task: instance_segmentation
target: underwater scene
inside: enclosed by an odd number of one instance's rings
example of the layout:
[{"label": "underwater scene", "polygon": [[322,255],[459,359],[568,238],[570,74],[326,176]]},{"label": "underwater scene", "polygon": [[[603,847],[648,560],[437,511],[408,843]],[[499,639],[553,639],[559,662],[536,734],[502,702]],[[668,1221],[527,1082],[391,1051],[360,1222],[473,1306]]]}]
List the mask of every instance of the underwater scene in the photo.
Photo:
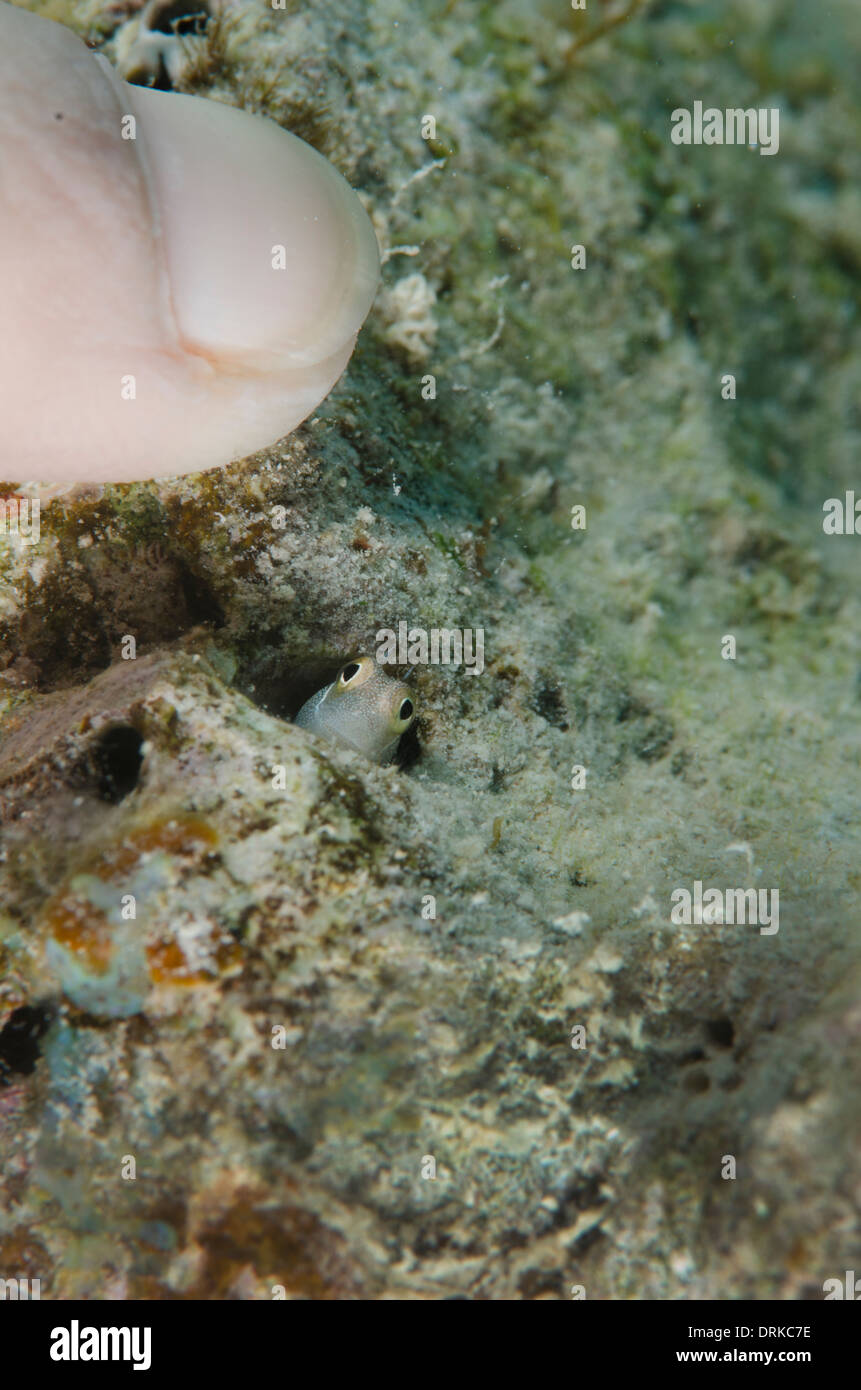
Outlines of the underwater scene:
[{"label": "underwater scene", "polygon": [[861,14],[856,0],[303,0],[0,0],[0,1288],[6,1301],[375,1301],[814,1302],[861,1298]]}]

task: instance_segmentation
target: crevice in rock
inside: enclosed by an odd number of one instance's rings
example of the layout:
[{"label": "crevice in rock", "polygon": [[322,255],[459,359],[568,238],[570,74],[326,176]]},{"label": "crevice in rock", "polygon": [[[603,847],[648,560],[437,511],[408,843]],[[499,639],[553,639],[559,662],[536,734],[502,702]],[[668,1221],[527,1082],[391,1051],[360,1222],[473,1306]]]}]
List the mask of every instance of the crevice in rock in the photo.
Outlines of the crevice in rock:
[{"label": "crevice in rock", "polygon": [[53,1020],[53,1009],[47,1005],[22,1005],[11,1013],[0,1031],[0,1086],[10,1084],[14,1075],[31,1075],[41,1054],[41,1040]]},{"label": "crevice in rock", "polygon": [[96,778],[97,791],[101,799],[112,804],[118,804],[135,789],[138,784],[143,758],[142,750],[143,739],[139,731],[129,724],[118,724],[110,727],[101,734],[90,751],[90,758]]}]

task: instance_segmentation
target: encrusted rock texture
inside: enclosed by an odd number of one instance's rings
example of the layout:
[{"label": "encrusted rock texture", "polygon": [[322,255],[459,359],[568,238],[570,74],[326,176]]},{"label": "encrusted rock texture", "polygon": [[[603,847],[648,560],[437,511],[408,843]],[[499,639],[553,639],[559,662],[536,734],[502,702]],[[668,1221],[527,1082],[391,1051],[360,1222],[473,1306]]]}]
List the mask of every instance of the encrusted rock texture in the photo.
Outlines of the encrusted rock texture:
[{"label": "encrusted rock texture", "polygon": [[[40,1277],[43,1298],[544,1299],[655,1299],[821,1298],[823,1281],[857,1265],[861,1169],[859,538],[823,535],[822,503],[860,483],[861,118],[853,93],[861,35],[858,6],[762,0],[569,8],[555,3],[288,3],[284,10],[239,2],[191,39],[178,86],[271,116],[313,143],[354,183],[373,218],[385,257],[382,290],[346,374],[313,419],[265,453],[211,474],[44,498],[38,545],[0,536],[0,1277]],[[379,768],[291,726],[290,717],[347,659],[396,625],[484,629],[486,670],[423,666],[412,676],[421,716],[394,766]],[[669,112],[694,104],[780,108],[780,152],[672,145]],[[671,921],[671,892],[692,885],[779,890],[779,929]],[[61,0],[42,6],[121,64],[134,44],[139,7]]]}]

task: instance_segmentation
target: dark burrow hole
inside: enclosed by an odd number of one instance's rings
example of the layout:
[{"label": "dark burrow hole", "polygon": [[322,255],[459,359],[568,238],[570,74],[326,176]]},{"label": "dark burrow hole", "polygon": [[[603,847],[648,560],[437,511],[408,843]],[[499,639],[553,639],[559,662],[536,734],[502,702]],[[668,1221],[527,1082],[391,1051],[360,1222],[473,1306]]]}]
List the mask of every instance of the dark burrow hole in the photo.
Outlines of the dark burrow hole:
[{"label": "dark burrow hole", "polygon": [[560,685],[556,682],[549,678],[544,678],[536,685],[530,702],[531,708],[553,726],[558,728],[562,731],[567,731],[569,727],[568,715]]},{"label": "dark burrow hole", "polygon": [[53,1010],[47,1005],[23,1005],[13,1011],[0,1031],[0,1086],[9,1084],[13,1074],[31,1075],[40,1056],[40,1042],[52,1022]]},{"label": "dark burrow hole", "polygon": [[138,784],[143,758],[142,749],[143,739],[137,730],[130,725],[116,725],[107,729],[96,741],[90,750],[90,759],[95,775],[98,794],[101,799],[112,804],[118,804],[135,789]]},{"label": "dark burrow hole", "polygon": [[705,1028],[708,1041],[722,1048],[732,1048],[735,1039],[734,1027],[730,1019],[723,1017],[706,1021]]},{"label": "dark burrow hole", "polygon": [[[177,565],[178,580],[187,609],[189,625],[210,625],[216,629],[225,625],[225,613],[220,601],[204,576],[198,574],[181,560]],[[184,623],[176,629],[180,633],[185,627]]]},{"label": "dark burrow hole", "polygon": [[394,761],[394,765],[406,771],[413,766],[421,759],[422,753],[421,744],[418,735],[418,727],[421,722],[420,716],[401,737],[397,752]]},{"label": "dark burrow hole", "polygon": [[236,681],[237,687],[244,695],[268,713],[287,721],[292,721],[304,703],[317,691],[332,682],[349,658],[349,653],[337,661],[294,660],[280,652],[276,657],[240,674]]},{"label": "dark burrow hole", "polygon": [[210,16],[210,9],[207,0],[165,0],[155,7],[149,21],[150,30],[167,34],[200,34],[204,32]]},{"label": "dark burrow hole", "polygon": [[[355,653],[348,652],[334,661],[315,659],[293,659],[281,653],[266,664],[240,674],[236,682],[237,688],[250,700],[268,713],[290,723],[307,700],[318,691],[333,681]],[[393,764],[406,771],[421,759],[422,749],[418,729],[421,724],[421,708],[419,704],[419,717],[402,736]],[[401,675],[397,668],[391,668],[390,673],[396,678]]]}]

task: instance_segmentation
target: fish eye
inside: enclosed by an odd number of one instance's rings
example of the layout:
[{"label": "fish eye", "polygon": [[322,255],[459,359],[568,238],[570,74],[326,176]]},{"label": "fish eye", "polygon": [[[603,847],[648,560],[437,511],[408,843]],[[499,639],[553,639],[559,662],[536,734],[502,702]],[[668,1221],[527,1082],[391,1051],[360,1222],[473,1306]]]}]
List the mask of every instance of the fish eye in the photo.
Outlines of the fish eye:
[{"label": "fish eye", "polygon": [[339,673],[336,684],[335,693],[353,691],[365,685],[369,681],[376,671],[375,663],[371,657],[361,656],[350,661],[344,665]]},{"label": "fish eye", "polygon": [[405,733],[412,723],[415,716],[416,708],[414,700],[408,696],[403,696],[392,712],[392,726],[399,734]]}]

